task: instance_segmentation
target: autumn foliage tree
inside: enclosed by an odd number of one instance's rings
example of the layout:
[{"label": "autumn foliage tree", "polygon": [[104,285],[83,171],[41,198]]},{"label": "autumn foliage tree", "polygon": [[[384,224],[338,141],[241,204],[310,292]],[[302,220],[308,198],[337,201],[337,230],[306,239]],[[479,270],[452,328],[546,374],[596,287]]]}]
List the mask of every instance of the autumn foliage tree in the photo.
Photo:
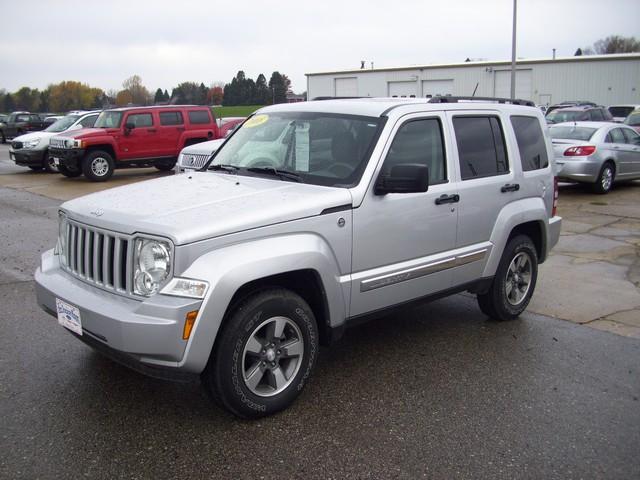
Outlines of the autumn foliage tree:
[{"label": "autumn foliage tree", "polygon": [[84,109],[101,108],[104,98],[104,91],[76,81],[64,81],[57,84],[47,86],[48,96],[47,94],[49,110],[57,112],[64,112],[76,109]]},{"label": "autumn foliage tree", "polygon": [[[153,101],[153,97],[142,83],[141,77],[137,75],[133,75],[125,80],[123,83],[123,89],[116,95],[116,105],[125,105],[129,103],[137,105],[150,105]],[[119,102],[125,100],[130,100],[124,104]]]}]

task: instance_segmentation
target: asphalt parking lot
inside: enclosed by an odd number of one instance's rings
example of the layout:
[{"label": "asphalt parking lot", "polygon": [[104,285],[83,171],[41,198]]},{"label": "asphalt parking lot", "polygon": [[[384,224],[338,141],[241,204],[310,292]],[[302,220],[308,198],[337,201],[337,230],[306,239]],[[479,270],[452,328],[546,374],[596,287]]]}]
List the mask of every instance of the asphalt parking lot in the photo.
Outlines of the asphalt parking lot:
[{"label": "asphalt parking lot", "polygon": [[562,186],[559,210],[564,219],[562,238],[549,261],[541,267],[541,277],[531,307],[518,321],[503,323],[486,320],[470,295],[461,294],[355,328],[336,345],[322,350],[314,378],[293,408],[258,422],[240,421],[213,406],[196,384],[175,384],[147,378],[113,363],[76,341],[35,304],[32,277],[40,253],[54,245],[56,234],[56,209],[62,200],[93,191],[160,175],[155,169],[118,171],[111,182],[102,185],[12,167],[3,144],[0,148],[0,296],[2,307],[0,346],[0,478],[604,478],[640,478],[640,181],[621,186],[606,196],[594,196],[578,186]]}]

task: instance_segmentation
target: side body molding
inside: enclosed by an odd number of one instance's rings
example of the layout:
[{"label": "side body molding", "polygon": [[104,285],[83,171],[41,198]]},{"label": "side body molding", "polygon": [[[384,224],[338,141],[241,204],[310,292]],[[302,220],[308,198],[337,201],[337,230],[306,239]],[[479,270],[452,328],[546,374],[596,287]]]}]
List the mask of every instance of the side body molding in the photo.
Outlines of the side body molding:
[{"label": "side body molding", "polygon": [[304,269],[316,271],[323,285],[329,310],[329,321],[331,325],[341,324],[346,317],[348,300],[341,284],[338,263],[332,250],[323,238],[313,233],[297,233],[269,237],[235,244],[214,250],[200,257],[179,276],[209,281],[209,288],[185,351],[183,359],[179,364],[188,371],[199,373],[205,368],[216,337],[228,305],[236,291],[246,283],[273,275]]}]

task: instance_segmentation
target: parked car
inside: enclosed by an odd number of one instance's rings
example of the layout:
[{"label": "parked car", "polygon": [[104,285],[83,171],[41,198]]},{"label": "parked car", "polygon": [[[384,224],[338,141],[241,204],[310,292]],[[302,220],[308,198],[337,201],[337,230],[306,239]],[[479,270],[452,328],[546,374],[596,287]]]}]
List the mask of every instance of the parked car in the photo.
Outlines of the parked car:
[{"label": "parked car", "polygon": [[189,145],[180,152],[175,168],[175,173],[184,173],[194,171],[201,169],[224,142],[224,138]]},{"label": "parked car", "polygon": [[179,154],[175,169],[175,173],[184,173],[188,171],[194,171],[203,167],[204,165],[224,142],[225,138],[229,136],[238,127],[242,124],[246,117],[237,117],[230,119],[223,118],[217,122],[220,127],[220,133],[223,138],[200,143],[185,147]]},{"label": "parked car", "polygon": [[38,115],[27,112],[12,112],[7,118],[0,128],[0,141],[4,144],[8,140],[20,135],[33,131],[38,131],[44,129],[44,124],[42,120]]},{"label": "parked car", "polygon": [[620,124],[600,122],[577,122],[552,125],[549,130],[553,144],[557,168],[556,176],[562,180],[591,184],[595,192],[602,194],[609,192],[615,182],[631,180],[640,178],[640,136],[633,128]]},{"label": "parked car", "polygon": [[638,132],[640,133],[640,108],[636,110],[635,110],[629,114],[626,118],[623,123],[633,128]]},{"label": "parked car", "polygon": [[609,111],[605,107],[599,106],[573,106],[571,107],[561,108],[554,110],[546,115],[546,121],[551,124],[578,121],[609,121],[613,122],[613,118]]},{"label": "parked car", "polygon": [[624,122],[624,121],[629,114],[635,110],[640,108],[640,105],[625,105],[614,105],[607,107],[612,116],[614,121],[620,123]]},{"label": "parked car", "polygon": [[58,164],[60,173],[68,177],[76,177],[84,173],[85,177],[92,181],[105,181],[109,179],[116,168],[133,167],[154,167],[165,172],[174,168],[179,151],[186,146],[208,140],[220,138],[220,131],[208,107],[174,105],[176,106],[136,107],[121,108],[103,111],[98,118],[94,129],[65,133],[50,139],[50,154]]},{"label": "parked car", "polygon": [[44,169],[49,172],[53,173],[58,171],[57,167],[49,154],[49,142],[50,138],[61,132],[70,131],[75,131],[84,128],[89,128],[93,127],[100,112],[98,111],[92,111],[69,115],[61,118],[42,131],[28,133],[15,138],[12,141],[9,152],[10,158],[19,166],[23,166],[28,167],[33,170],[39,170]]},{"label": "parked car", "polygon": [[559,239],[561,220],[556,214],[557,189],[553,174],[553,152],[540,111],[536,107],[485,102],[464,103],[452,97],[444,103],[422,100],[341,100],[275,105],[254,113],[225,143],[204,171],[165,177],[76,198],[60,206],[58,246],[44,254],[35,275],[38,304],[79,339],[118,361],[151,375],[167,378],[200,376],[204,385],[226,409],[241,417],[256,418],[282,410],[293,402],[310,378],[321,343],[331,343],[349,325],[404,305],[466,290],[476,294],[481,311],[497,320],[513,319],[525,310],[534,292],[539,266]]},{"label": "parked car", "polygon": [[598,106],[594,103],[589,101],[570,100],[569,101],[559,102],[561,103],[551,105],[547,107],[545,111],[545,115],[550,113],[555,110],[562,108],[577,106]]}]

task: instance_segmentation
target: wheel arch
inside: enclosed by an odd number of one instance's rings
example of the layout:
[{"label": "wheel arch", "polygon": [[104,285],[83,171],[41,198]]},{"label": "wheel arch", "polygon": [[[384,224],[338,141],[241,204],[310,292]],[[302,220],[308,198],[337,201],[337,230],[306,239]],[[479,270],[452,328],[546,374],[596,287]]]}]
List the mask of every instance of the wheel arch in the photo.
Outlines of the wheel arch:
[{"label": "wheel arch", "polygon": [[85,151],[85,157],[89,154],[94,151],[104,151],[112,156],[112,158],[115,162],[117,158],[114,147],[110,144],[100,144],[96,145],[92,145],[87,147]]}]

